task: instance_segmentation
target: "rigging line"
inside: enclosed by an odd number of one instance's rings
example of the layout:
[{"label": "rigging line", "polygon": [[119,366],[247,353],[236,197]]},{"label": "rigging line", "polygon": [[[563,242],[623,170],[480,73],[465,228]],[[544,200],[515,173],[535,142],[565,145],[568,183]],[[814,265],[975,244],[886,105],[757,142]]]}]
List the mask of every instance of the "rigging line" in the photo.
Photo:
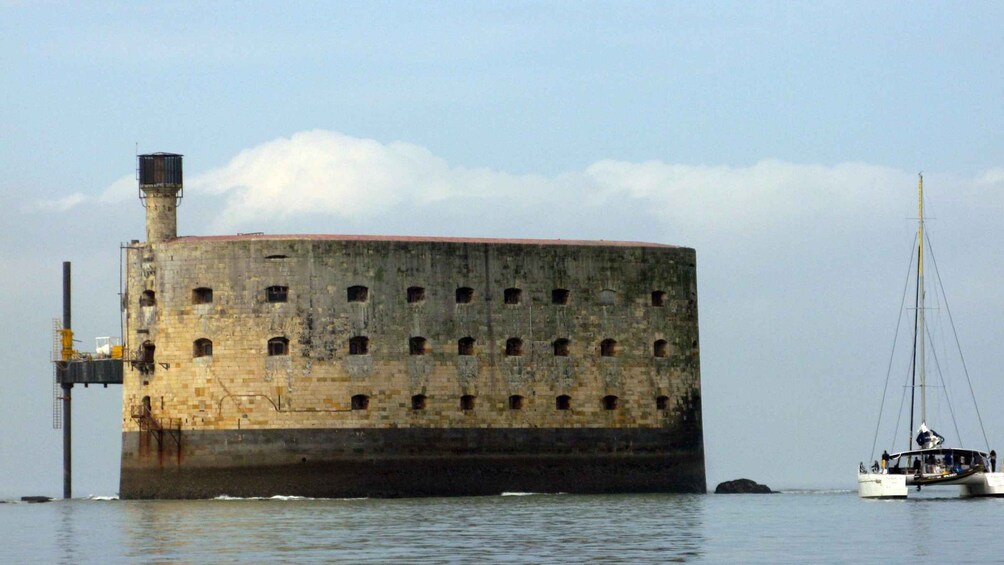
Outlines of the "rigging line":
[{"label": "rigging line", "polygon": [[[880,407],[879,416],[873,440],[870,459],[874,459],[877,438],[881,424],[885,400],[888,390],[889,381],[901,324],[902,321],[907,289],[909,285],[911,268],[913,264],[913,251],[917,248],[913,245],[908,265],[907,274],[902,295],[892,349],[890,353]],[[901,402],[900,415],[902,411],[902,404]],[[897,419],[896,429],[899,423]],[[891,445],[896,445],[894,441]]]},{"label": "rigging line", "polygon": [[[962,437],[958,427],[954,409],[949,396],[949,390],[945,381],[943,372],[941,369],[940,361],[935,348],[931,347],[931,354],[935,363],[935,367],[938,373],[942,388],[944,392],[946,400],[956,435],[961,445],[962,443]],[[933,340],[933,336],[928,330],[927,335]]]},{"label": "rigging line", "polygon": [[[901,395],[901,400],[897,414],[897,419],[893,431],[893,436],[890,445],[896,445],[896,433],[899,429],[903,414],[903,409],[906,399],[907,391],[913,391],[910,387],[904,385],[902,394]],[[913,446],[911,442],[907,450]],[[874,450],[872,455],[874,458]]]},{"label": "rigging line", "polygon": [[954,338],[973,403],[984,441],[988,450],[990,450],[989,441],[986,435],[985,429],[973,388],[965,359],[963,353],[949,305],[940,274],[931,244],[928,238],[928,245],[938,284],[942,294],[945,307]]}]

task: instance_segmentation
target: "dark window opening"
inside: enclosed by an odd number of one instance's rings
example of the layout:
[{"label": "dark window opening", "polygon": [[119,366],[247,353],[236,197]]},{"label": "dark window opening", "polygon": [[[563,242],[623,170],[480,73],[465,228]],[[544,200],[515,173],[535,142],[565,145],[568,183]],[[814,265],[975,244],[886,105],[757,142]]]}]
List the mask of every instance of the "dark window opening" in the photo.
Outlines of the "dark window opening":
[{"label": "dark window opening", "polygon": [[567,289],[553,289],[551,294],[552,304],[561,305],[567,305],[569,301],[570,291]]},{"label": "dark window opening", "polygon": [[656,290],[651,293],[651,305],[657,307],[662,307],[666,305],[667,297],[667,293],[660,290]]},{"label": "dark window opening", "polygon": [[268,356],[281,356],[289,354],[289,340],[284,337],[274,337],[268,340],[267,344]]},{"label": "dark window opening", "polygon": [[519,304],[521,300],[521,295],[522,291],[518,288],[508,288],[504,290],[504,303],[508,305],[512,305]]},{"label": "dark window opening", "polygon": [[663,395],[656,398],[656,406],[657,410],[663,411],[668,409],[669,403],[669,397]]},{"label": "dark window opening", "polygon": [[132,365],[143,375],[148,375],[153,373],[155,366],[155,347],[152,342],[146,341],[141,346],[138,353],[138,360]]},{"label": "dark window opening", "polygon": [[366,302],[368,299],[368,288],[364,286],[352,286],[347,289],[347,300],[350,302]]},{"label": "dark window opening", "polygon": [[200,338],[193,343],[193,357],[198,358],[200,357],[213,356],[213,345],[212,341],[206,338]]},{"label": "dark window opening", "polygon": [[570,344],[570,340],[562,338],[553,342],[554,354],[556,356],[560,356],[565,357],[569,356]]},{"label": "dark window opening", "polygon": [[156,348],[154,344],[150,342],[144,342],[141,349],[140,356],[140,362],[143,363],[153,364],[155,361],[155,350]]},{"label": "dark window opening", "polygon": [[571,406],[571,400],[570,396],[566,395],[561,395],[556,397],[556,410],[570,410]]},{"label": "dark window opening", "polygon": [[142,402],[143,416],[147,416],[151,415],[152,411],[152,404],[150,396],[143,396]]},{"label": "dark window opening", "polygon": [[204,287],[194,288],[192,294],[192,304],[207,304],[213,302],[213,290],[210,288]]},{"label": "dark window opening", "polygon": [[423,410],[426,408],[427,396],[420,394],[412,396],[411,401],[411,408],[414,410]]},{"label": "dark window opening", "polygon": [[425,355],[428,351],[427,339],[423,337],[411,337],[409,340],[409,351],[410,355]]},{"label": "dark window opening", "polygon": [[351,410],[367,410],[369,403],[369,396],[360,394],[352,396],[351,401]]},{"label": "dark window opening", "polygon": [[475,401],[476,397],[472,395],[463,395],[460,400],[460,406],[461,410],[473,410],[475,406]]},{"label": "dark window opening", "polygon": [[614,410],[618,408],[619,400],[617,396],[611,395],[603,397],[602,402],[604,410]]},{"label": "dark window opening", "polygon": [[474,354],[474,348],[475,340],[470,337],[465,337],[458,340],[458,355],[465,356],[469,356]]},{"label": "dark window opening", "polygon": [[421,302],[425,300],[425,289],[422,287],[409,287],[407,290],[407,303],[417,303]]},{"label": "dark window opening", "polygon": [[667,357],[668,351],[668,344],[666,340],[656,340],[653,345],[653,355],[656,357]]},{"label": "dark window opening", "polygon": [[288,286],[271,286],[266,288],[266,300],[270,303],[283,303],[288,301]]},{"label": "dark window opening", "polygon": [[508,405],[510,410],[519,410],[523,409],[524,405],[524,397],[520,395],[511,395],[508,400]]},{"label": "dark window opening", "polygon": [[616,341],[612,339],[606,339],[601,342],[600,346],[600,350],[601,356],[608,357],[612,357],[617,356],[618,352],[618,346]]},{"label": "dark window opening", "polygon": [[356,336],[349,339],[349,355],[364,355],[368,354],[368,338],[364,336]]},{"label": "dark window opening", "polygon": [[605,289],[600,292],[599,297],[599,301],[601,305],[613,305],[616,301],[617,292],[611,289]]},{"label": "dark window opening", "polygon": [[469,287],[461,287],[456,289],[456,304],[467,304],[472,302],[473,298],[474,290]]},{"label": "dark window opening", "polygon": [[155,292],[151,290],[144,290],[140,296],[139,301],[139,305],[142,307],[156,306]]},{"label": "dark window opening", "polygon": [[506,343],[506,348],[505,352],[506,356],[522,356],[522,351],[523,343],[520,338],[509,338]]}]

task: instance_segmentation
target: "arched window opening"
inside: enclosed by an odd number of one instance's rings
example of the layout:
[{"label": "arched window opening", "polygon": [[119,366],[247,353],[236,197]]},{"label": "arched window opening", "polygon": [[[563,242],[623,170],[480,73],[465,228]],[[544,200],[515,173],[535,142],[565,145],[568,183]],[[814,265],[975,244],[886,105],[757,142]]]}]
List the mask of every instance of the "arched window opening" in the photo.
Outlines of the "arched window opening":
[{"label": "arched window opening", "polygon": [[270,303],[284,303],[288,301],[288,286],[277,286],[271,286],[266,288],[266,301]]},{"label": "arched window opening", "polygon": [[557,356],[565,357],[569,356],[570,346],[570,341],[564,338],[560,338],[553,342],[554,355]]},{"label": "arched window opening", "polygon": [[522,356],[523,341],[519,338],[509,338],[506,342],[506,348],[505,352],[506,356]]},{"label": "arched window opening", "polygon": [[556,410],[570,410],[571,406],[571,400],[570,396],[566,395],[560,395],[556,397]]},{"label": "arched window opening", "polygon": [[156,302],[155,293],[153,290],[144,290],[140,296],[139,301],[139,306],[144,307],[156,306]]},{"label": "arched window opening", "polygon": [[213,345],[212,341],[206,338],[200,338],[195,341],[193,345],[193,357],[197,358],[211,356],[213,355]]},{"label": "arched window opening", "polygon": [[364,355],[368,354],[368,338],[364,336],[355,336],[349,339],[349,355]]},{"label": "arched window opening", "polygon": [[606,339],[601,342],[600,346],[600,350],[601,356],[606,357],[612,357],[617,356],[618,352],[618,345],[616,340],[610,339]]},{"label": "arched window opening", "polygon": [[425,355],[428,351],[428,346],[426,338],[418,336],[409,338],[409,351],[410,355]]},{"label": "arched window opening", "polygon": [[661,395],[656,398],[656,406],[657,410],[664,411],[668,409],[669,405],[669,396]]},{"label": "arched window opening", "polygon": [[412,410],[423,410],[426,408],[427,396],[419,394],[412,396],[411,401],[411,406]]},{"label": "arched window opening", "polygon": [[524,406],[524,397],[520,395],[511,395],[508,400],[508,405],[510,410],[522,410]]},{"label": "arched window opening", "polygon": [[521,298],[522,290],[518,288],[506,288],[504,291],[504,304],[511,305],[519,304],[521,302]]},{"label": "arched window opening", "polygon": [[665,307],[667,300],[667,293],[664,291],[656,290],[651,293],[651,305],[655,307]]},{"label": "arched window opening", "polygon": [[456,304],[470,304],[473,300],[474,290],[469,287],[461,287],[456,289]]},{"label": "arched window opening", "polygon": [[268,356],[281,356],[289,354],[289,340],[284,337],[273,337],[268,340],[267,345]]},{"label": "arched window opening", "polygon": [[617,295],[616,291],[611,289],[605,289],[600,291],[599,296],[599,301],[601,305],[611,305],[615,304]]},{"label": "arched window opening", "polygon": [[474,410],[476,397],[472,395],[463,395],[460,400],[460,408],[465,411]]},{"label": "arched window opening", "polygon": [[465,337],[458,340],[458,355],[465,356],[469,356],[474,354],[474,350],[475,340],[470,337]]},{"label": "arched window opening", "polygon": [[668,344],[666,340],[661,339],[654,342],[653,347],[653,353],[654,357],[667,357],[668,353]]},{"label": "arched window opening", "polygon": [[559,305],[567,305],[569,301],[570,291],[567,289],[553,289],[551,296],[552,300],[552,304]]},{"label": "arched window opening", "polygon": [[369,405],[369,398],[367,395],[359,394],[351,397],[351,410],[367,410]]},{"label": "arched window opening", "polygon": [[208,304],[213,302],[213,289],[206,287],[194,288],[192,294],[192,304]]},{"label": "arched window opening", "polygon": [[355,285],[347,288],[347,298],[348,302],[367,302],[368,298],[368,288],[364,286]]},{"label": "arched window opening", "polygon": [[406,292],[407,296],[407,303],[417,303],[425,301],[425,288],[421,287],[409,287]]},{"label": "arched window opening", "polygon": [[602,403],[604,410],[613,410],[617,409],[619,404],[619,400],[617,396],[609,395],[602,398]]}]

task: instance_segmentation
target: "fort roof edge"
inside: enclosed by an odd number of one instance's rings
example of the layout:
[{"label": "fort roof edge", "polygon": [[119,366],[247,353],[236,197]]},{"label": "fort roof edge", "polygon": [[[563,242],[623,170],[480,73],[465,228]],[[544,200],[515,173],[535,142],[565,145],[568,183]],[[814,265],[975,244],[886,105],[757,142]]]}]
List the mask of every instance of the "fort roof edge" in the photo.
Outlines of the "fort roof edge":
[{"label": "fort roof edge", "polygon": [[203,242],[290,240],[339,241],[354,242],[396,242],[419,243],[462,243],[485,244],[544,245],[610,247],[638,247],[676,249],[682,249],[686,247],[658,243],[623,241],[593,240],[533,239],[480,238],[462,237],[410,236],[378,235],[312,234],[272,234],[255,233],[249,234],[197,236],[180,236],[164,243]]}]

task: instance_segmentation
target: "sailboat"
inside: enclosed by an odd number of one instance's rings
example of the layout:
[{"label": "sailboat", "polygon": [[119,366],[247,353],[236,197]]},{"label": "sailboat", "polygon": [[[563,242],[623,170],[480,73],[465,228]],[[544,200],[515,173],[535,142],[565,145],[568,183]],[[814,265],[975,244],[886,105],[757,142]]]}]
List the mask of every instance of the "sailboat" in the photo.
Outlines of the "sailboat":
[{"label": "sailboat", "polygon": [[915,305],[913,379],[911,390],[910,428],[913,429],[915,400],[919,394],[919,424],[915,438],[911,431],[911,443],[907,450],[891,453],[884,451],[881,458],[868,467],[862,461],[858,470],[858,491],[861,498],[906,498],[912,486],[918,490],[927,486],[959,485],[961,497],[1004,496],[1004,473],[996,472],[996,452],[945,446],[944,437],[928,426],[927,417],[927,379],[925,361],[926,344],[924,262],[925,234],[923,188],[923,177],[919,174],[918,189],[918,207],[919,211]]}]

